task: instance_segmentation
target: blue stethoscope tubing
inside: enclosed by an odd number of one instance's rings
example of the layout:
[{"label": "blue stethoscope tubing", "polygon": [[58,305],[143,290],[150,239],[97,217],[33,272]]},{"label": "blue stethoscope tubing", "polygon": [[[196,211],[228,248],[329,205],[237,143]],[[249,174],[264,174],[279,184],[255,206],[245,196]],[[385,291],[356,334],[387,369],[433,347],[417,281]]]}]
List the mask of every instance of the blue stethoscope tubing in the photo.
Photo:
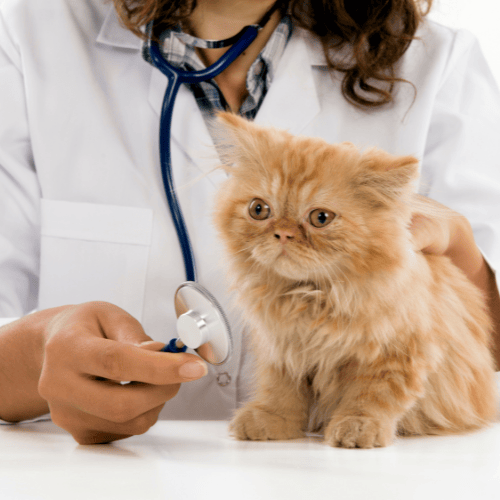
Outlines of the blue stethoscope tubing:
[{"label": "blue stethoscope tubing", "polygon": [[181,70],[168,63],[162,55],[156,40],[150,38],[149,53],[154,66],[162,72],[168,79],[167,89],[163,100],[160,123],[160,155],[161,171],[167,199],[182,251],[187,281],[197,282],[195,261],[191,243],[182,212],[176,193],[172,175],[170,143],[172,118],[175,99],[181,84],[186,83],[199,83],[213,78],[226,69],[255,39],[258,33],[258,26],[250,25],[243,29],[238,39],[218,61],[204,70],[194,72]]},{"label": "blue stethoscope tubing", "polygon": [[[191,285],[191,291],[195,289],[201,298],[202,303],[210,303],[210,307],[214,312],[208,316],[217,316],[221,327],[215,328],[220,336],[225,330],[229,347],[229,353],[232,342],[229,325],[220,305],[210,293],[198,284],[194,254],[180,205],[176,194],[172,171],[171,152],[171,126],[175,100],[181,84],[186,83],[198,83],[212,79],[221,73],[231,64],[250,46],[276,9],[282,4],[284,0],[277,0],[258,24],[250,25],[243,28],[237,35],[225,40],[215,41],[203,40],[192,37],[195,41],[195,46],[210,48],[230,47],[214,64],[200,71],[185,71],[170,64],[162,54],[155,33],[154,21],[147,26],[148,40],[147,47],[152,64],[166,76],[168,81],[162,105],[160,122],[159,143],[161,172],[167,200],[182,252],[187,281],[179,287],[178,292],[184,285]],[[177,339],[173,339],[161,351],[166,352],[184,352],[188,347]],[[220,365],[224,361],[212,363]]]},{"label": "blue stethoscope tubing", "polygon": [[[181,70],[168,63],[162,55],[157,41],[150,36],[149,41],[149,54],[152,62],[168,79],[167,87],[163,101],[160,122],[160,134],[159,141],[161,173],[167,200],[182,252],[187,282],[197,282],[197,277],[195,261],[193,250],[180,205],[175,190],[175,186],[172,173],[170,139],[173,110],[176,96],[182,83],[196,83],[212,79],[225,69],[250,46],[257,36],[259,30],[258,26],[252,25],[244,28],[239,34],[238,38],[225,54],[215,63],[204,70],[193,72]],[[185,352],[187,347],[174,338],[160,351],[174,353]]]}]

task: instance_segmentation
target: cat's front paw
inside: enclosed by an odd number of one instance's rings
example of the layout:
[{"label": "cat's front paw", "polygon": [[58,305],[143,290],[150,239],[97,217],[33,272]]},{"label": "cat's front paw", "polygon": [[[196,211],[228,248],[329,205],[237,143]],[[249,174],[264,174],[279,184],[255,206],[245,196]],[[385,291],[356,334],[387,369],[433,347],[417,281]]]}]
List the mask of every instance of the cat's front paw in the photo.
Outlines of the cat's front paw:
[{"label": "cat's front paw", "polygon": [[235,416],[231,422],[229,428],[231,433],[236,439],[243,440],[283,440],[300,438],[305,436],[300,422],[287,419],[278,415],[272,413],[250,403],[236,412]]},{"label": "cat's front paw", "polygon": [[341,418],[333,418],[328,425],[325,432],[325,440],[330,446],[349,448],[364,448],[383,447],[391,444],[395,433],[395,429],[392,422],[384,422],[378,419],[371,417],[349,416],[345,416]]}]

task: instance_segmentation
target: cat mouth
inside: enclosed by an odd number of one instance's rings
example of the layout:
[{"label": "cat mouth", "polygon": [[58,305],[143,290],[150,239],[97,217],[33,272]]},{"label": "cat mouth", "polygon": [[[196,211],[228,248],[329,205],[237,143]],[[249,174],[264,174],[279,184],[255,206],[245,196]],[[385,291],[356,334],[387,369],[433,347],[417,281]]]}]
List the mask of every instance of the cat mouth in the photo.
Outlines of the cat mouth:
[{"label": "cat mouth", "polygon": [[291,255],[291,252],[285,248],[282,248],[276,258],[276,261],[284,259],[287,260],[294,260]]},{"label": "cat mouth", "polygon": [[290,255],[292,252],[283,249],[275,258],[273,263],[268,266],[273,272],[282,277],[293,280],[309,278],[309,274],[306,270],[303,265],[299,264],[300,260],[297,260],[297,256]]},{"label": "cat mouth", "polygon": [[297,261],[295,256],[293,254],[289,249],[284,248],[280,250],[280,251],[276,256],[274,260],[274,264],[273,265],[280,267],[283,265],[287,267],[291,265],[296,265]]}]

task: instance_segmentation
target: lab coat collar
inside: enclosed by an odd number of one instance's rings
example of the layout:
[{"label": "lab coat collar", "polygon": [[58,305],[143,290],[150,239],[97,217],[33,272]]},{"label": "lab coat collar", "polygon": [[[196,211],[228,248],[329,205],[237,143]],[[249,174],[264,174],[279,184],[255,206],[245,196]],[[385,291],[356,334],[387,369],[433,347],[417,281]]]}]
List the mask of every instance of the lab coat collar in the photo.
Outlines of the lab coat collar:
[{"label": "lab coat collar", "polygon": [[[127,48],[139,50],[142,48],[142,40],[127,29],[122,26],[115,9],[114,5],[110,5],[97,37],[97,42],[104,44],[123,48]],[[312,66],[326,66],[326,61],[320,41],[316,38],[308,34],[302,29],[295,27],[292,39],[300,36],[305,44],[307,49],[309,59]]]},{"label": "lab coat collar", "polygon": [[299,28],[295,28],[295,29],[301,37],[306,48],[311,66],[320,66],[327,67],[327,63],[323,47],[319,38],[310,33],[303,29]]},{"label": "lab coat collar", "polygon": [[127,29],[122,26],[117,15],[114,5],[110,5],[108,11],[96,40],[99,43],[116,47],[140,50],[142,46],[142,40]]}]

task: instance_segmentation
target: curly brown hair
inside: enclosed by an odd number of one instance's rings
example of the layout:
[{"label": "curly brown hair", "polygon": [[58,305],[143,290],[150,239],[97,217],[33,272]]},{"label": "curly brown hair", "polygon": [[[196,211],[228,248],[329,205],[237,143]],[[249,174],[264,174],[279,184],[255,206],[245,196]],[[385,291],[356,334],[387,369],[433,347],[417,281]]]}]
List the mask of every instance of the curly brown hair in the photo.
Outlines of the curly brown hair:
[{"label": "curly brown hair", "polygon": [[[365,108],[379,107],[392,101],[395,82],[406,81],[396,76],[396,64],[405,52],[413,39],[420,23],[431,7],[433,0],[289,0],[288,11],[295,24],[317,35],[322,43],[328,65],[332,69],[344,73],[342,89],[344,97],[357,106]],[[196,0],[113,0],[122,23],[141,38],[145,36],[141,27],[155,18],[160,30],[172,27],[187,18],[196,5]],[[335,57],[348,47],[348,58]]]}]

